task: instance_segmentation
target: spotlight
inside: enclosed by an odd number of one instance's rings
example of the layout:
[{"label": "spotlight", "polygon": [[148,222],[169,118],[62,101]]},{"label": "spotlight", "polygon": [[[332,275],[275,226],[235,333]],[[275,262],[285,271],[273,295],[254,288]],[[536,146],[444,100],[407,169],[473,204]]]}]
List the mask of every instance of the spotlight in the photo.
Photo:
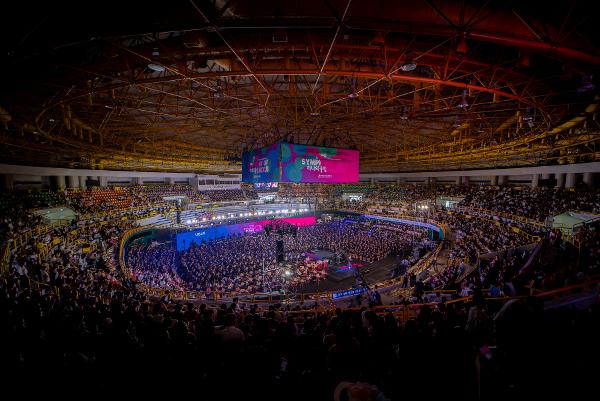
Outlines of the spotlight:
[{"label": "spotlight", "polygon": [[403,64],[400,68],[401,70],[405,72],[409,72],[415,70],[417,67],[417,65],[415,61],[413,60],[409,60]]},{"label": "spotlight", "polygon": [[518,60],[517,66],[520,67],[525,68],[530,67],[530,58],[528,54],[527,53],[523,53],[520,57],[519,62]]},{"label": "spotlight", "polygon": [[148,66],[149,69],[155,72],[163,72],[165,71],[165,67],[159,64],[153,63],[149,63]]},{"label": "spotlight", "polygon": [[224,98],[224,94],[222,89],[219,85],[215,90],[214,94],[213,92],[213,97],[216,99],[220,99]]},{"label": "spotlight", "polygon": [[458,116],[456,116],[455,120],[452,126],[454,128],[458,128],[462,125],[460,121]]}]

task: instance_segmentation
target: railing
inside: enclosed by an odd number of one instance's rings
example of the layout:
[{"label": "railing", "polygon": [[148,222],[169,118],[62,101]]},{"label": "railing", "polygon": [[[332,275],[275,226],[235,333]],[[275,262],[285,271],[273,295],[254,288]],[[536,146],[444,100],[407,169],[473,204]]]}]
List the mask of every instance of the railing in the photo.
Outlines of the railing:
[{"label": "railing", "polygon": [[[563,296],[588,290],[594,289],[600,285],[600,275],[590,276],[590,280],[567,287],[540,293],[534,296],[540,298],[559,299]],[[435,306],[439,304],[438,302],[423,303],[390,305],[377,306],[369,309],[379,313],[393,313],[395,316],[397,312],[406,316],[414,315],[417,310],[425,306]],[[513,297],[489,297],[485,298],[486,302],[491,302],[506,301],[512,299],[522,299],[528,296],[515,296]],[[452,304],[468,302],[472,301],[472,296],[468,296],[446,301],[445,304]],[[310,314],[320,311],[313,309],[295,311],[289,313],[302,314]],[[456,294],[455,290],[442,290],[438,291],[430,291],[424,293],[435,293]],[[346,308],[346,310],[352,310],[361,311],[361,308]]]},{"label": "railing", "polygon": [[38,225],[33,228],[10,239],[6,243],[2,252],[2,258],[0,261],[0,273],[5,274],[8,270],[8,265],[10,261],[10,257],[12,252],[26,244],[31,238],[39,236],[47,233],[56,228],[58,226],[42,225]]},{"label": "railing", "polygon": [[582,291],[590,290],[600,285],[600,275],[591,275],[588,281],[586,281],[569,286],[551,290],[541,291],[533,289],[534,296],[539,297],[554,299],[562,298],[560,296],[568,295],[574,293],[579,293]]},{"label": "railing", "polygon": [[[490,216],[495,216],[491,214],[488,214],[493,212],[482,209],[470,208],[462,207],[456,207],[452,210],[457,210],[461,212],[466,216],[472,218],[484,220],[496,223],[497,224],[507,225],[503,222],[498,220],[490,219],[486,217],[469,214],[465,213],[478,213]],[[538,242],[542,238],[539,236],[530,234],[524,230],[518,227],[509,226],[512,231],[526,238],[530,243],[534,242]],[[535,225],[539,227],[544,227],[543,224],[525,223],[526,224]],[[521,222],[526,222],[523,220],[528,220],[534,222],[533,220],[523,217]],[[453,213],[450,210],[449,213]]]},{"label": "railing", "polygon": [[[376,306],[369,309],[378,314],[386,314],[391,313],[401,325],[408,320],[416,318],[419,309],[426,307],[436,307],[440,302],[425,302],[427,303],[403,304]],[[534,296],[536,297],[549,300],[558,299],[573,293],[580,293],[597,288],[600,284],[600,278],[597,274],[588,281],[559,289],[540,293]],[[296,311],[290,311],[289,314],[296,315],[308,315],[325,312],[333,313],[334,307],[322,307],[315,309],[308,309]],[[514,296],[512,297],[489,297],[485,298],[486,303],[501,302],[505,302],[512,299],[524,299],[528,296]],[[473,297],[467,296],[445,301],[445,305],[452,304],[457,304],[471,302]],[[357,311],[361,311],[361,308],[347,308],[343,310]],[[444,291],[434,291],[438,293]]]},{"label": "railing", "polygon": [[[119,209],[113,209],[104,211],[97,213],[88,213],[80,216],[80,220],[85,221],[92,219],[95,219],[109,217],[113,217],[119,215],[123,215],[128,213],[132,213],[146,211],[160,207],[166,206],[166,204],[160,202],[151,205],[153,206],[141,206],[131,207]],[[149,213],[157,214],[156,210],[151,210]]]},{"label": "railing", "polygon": [[41,288],[46,288],[50,291],[53,291],[56,295],[59,300],[60,300],[60,287],[45,283],[29,278],[28,281],[29,285],[29,289],[30,288],[38,290]]},{"label": "railing", "polygon": [[493,216],[502,217],[507,219],[524,223],[533,226],[544,228],[545,224],[537,220],[505,212],[486,209],[469,207],[460,206],[456,206],[452,209],[457,210],[472,211]]},{"label": "railing", "polygon": [[126,243],[130,237],[139,232],[150,229],[149,227],[138,227],[125,231],[121,236],[119,243],[118,253],[119,257],[119,265],[122,272],[130,277],[134,276],[129,270],[126,265],[125,258]]},{"label": "railing", "polygon": [[[130,217],[137,219],[145,218],[156,214],[155,210],[142,215],[124,216],[124,211],[112,214],[113,219],[100,221],[83,226],[73,230],[62,237],[54,237],[51,242],[46,244],[42,243],[35,244],[37,248],[36,252],[38,259],[38,263],[42,261],[54,247],[64,242],[69,243],[75,243],[80,235],[98,227],[108,224],[117,220],[129,220]],[[26,244],[32,238],[46,234],[58,227],[55,225],[52,226],[45,225],[41,226],[37,226],[32,229],[25,232],[8,241],[3,250],[0,262],[0,274],[4,274],[8,272],[10,259],[12,252]],[[97,245],[90,242],[89,251],[97,250]],[[105,217],[111,215],[105,214]]]},{"label": "railing", "polygon": [[10,259],[11,252],[10,243],[8,243],[3,247],[2,254],[0,261],[0,274],[5,274],[8,270]]}]

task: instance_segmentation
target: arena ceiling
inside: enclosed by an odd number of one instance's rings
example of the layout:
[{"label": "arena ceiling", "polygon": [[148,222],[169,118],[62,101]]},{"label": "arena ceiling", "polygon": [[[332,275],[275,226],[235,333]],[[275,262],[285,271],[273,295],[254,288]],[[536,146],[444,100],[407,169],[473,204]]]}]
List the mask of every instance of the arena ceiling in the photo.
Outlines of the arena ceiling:
[{"label": "arena ceiling", "polygon": [[4,162],[87,168],[212,172],[240,172],[240,152],[282,139],[299,143],[355,148],[361,151],[361,172],[414,171],[536,165],[598,160],[597,81],[600,63],[599,37],[591,1],[573,1],[309,0],[287,1],[199,0],[157,3],[99,2],[92,9],[87,1],[62,7],[49,2],[36,8],[25,4],[4,14],[14,25],[3,32],[0,146]]}]

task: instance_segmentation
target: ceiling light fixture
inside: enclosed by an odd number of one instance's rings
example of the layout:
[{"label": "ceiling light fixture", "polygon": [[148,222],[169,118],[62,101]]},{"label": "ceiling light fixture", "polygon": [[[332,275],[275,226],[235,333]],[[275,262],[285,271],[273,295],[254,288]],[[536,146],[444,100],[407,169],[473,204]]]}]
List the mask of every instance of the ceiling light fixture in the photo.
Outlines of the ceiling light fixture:
[{"label": "ceiling light fixture", "polygon": [[468,107],[469,105],[467,99],[467,90],[465,89],[462,94],[461,100],[457,106],[459,108],[464,109]]},{"label": "ceiling light fixture", "polygon": [[411,59],[404,63],[400,68],[402,71],[407,72],[414,71],[417,67],[417,65],[415,61]]},{"label": "ceiling light fixture", "polygon": [[357,79],[356,77],[352,77],[352,90],[353,90],[348,96],[349,99],[354,99],[358,97],[359,96],[359,92],[356,90],[357,84]]},{"label": "ceiling light fixture", "polygon": [[463,32],[460,37],[459,42],[456,48],[456,52],[462,54],[463,54],[467,53],[468,47],[466,41],[466,34],[467,33]]},{"label": "ceiling light fixture", "polygon": [[409,110],[410,110],[408,106],[404,106],[402,114],[400,115],[400,119],[403,120],[408,120],[409,116]]},{"label": "ceiling light fixture", "polygon": [[380,31],[376,31],[378,32],[375,32],[373,37],[371,41],[369,43],[370,46],[377,47],[383,46],[385,41],[385,35]]},{"label": "ceiling light fixture", "polygon": [[165,67],[159,64],[153,63],[149,63],[148,66],[149,69],[155,72],[163,72],[165,71]]}]

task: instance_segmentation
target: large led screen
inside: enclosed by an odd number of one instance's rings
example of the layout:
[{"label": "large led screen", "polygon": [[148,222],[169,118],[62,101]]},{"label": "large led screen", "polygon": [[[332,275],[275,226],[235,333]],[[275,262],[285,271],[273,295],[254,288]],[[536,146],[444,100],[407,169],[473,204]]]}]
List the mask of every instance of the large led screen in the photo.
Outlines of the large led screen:
[{"label": "large led screen", "polygon": [[280,143],[281,159],[281,182],[308,183],[336,183],[359,182],[359,152],[355,150],[334,148],[330,148],[296,144]]},{"label": "large led screen", "polygon": [[244,152],[242,156],[242,181],[250,183],[277,182],[280,180],[280,167],[279,163],[280,159],[280,144],[276,143],[269,146],[252,151]]},{"label": "large led screen", "polygon": [[[273,220],[260,220],[236,224],[212,226],[192,231],[176,234],[177,251],[187,250],[192,243],[198,244],[235,235],[240,235],[254,233],[263,231],[265,225]],[[310,226],[316,224],[316,220],[315,216],[308,216],[304,217],[295,217],[275,219],[295,225],[299,227]]]},{"label": "large led screen", "polygon": [[359,181],[359,152],[355,150],[312,146],[279,142],[267,147],[244,153],[242,160],[242,181],[256,183],[279,182],[306,183],[346,183]]}]

